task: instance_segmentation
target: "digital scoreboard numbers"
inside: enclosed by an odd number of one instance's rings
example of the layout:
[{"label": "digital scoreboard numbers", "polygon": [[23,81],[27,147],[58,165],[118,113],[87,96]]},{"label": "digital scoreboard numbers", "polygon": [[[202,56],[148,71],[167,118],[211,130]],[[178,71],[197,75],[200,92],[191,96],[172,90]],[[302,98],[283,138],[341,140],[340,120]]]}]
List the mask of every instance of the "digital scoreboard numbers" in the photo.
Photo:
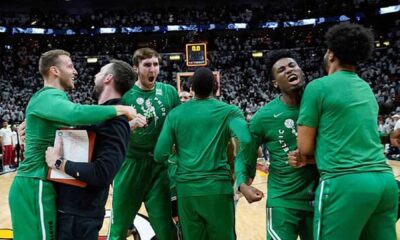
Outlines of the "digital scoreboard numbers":
[{"label": "digital scoreboard numbers", "polygon": [[186,44],[186,65],[189,66],[206,66],[207,64],[207,50],[206,43],[198,43],[194,44]]}]

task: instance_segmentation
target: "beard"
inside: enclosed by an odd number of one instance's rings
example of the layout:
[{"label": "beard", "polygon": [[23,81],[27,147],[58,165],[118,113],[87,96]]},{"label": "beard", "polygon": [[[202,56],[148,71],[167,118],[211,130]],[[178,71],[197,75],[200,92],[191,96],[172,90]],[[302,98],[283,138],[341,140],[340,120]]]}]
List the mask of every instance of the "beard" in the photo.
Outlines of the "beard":
[{"label": "beard", "polygon": [[72,82],[68,79],[61,78],[60,80],[60,84],[63,88],[65,91],[69,91],[74,89],[74,83]]},{"label": "beard", "polygon": [[92,93],[92,97],[97,103],[104,89],[104,85],[95,85],[93,88]]}]

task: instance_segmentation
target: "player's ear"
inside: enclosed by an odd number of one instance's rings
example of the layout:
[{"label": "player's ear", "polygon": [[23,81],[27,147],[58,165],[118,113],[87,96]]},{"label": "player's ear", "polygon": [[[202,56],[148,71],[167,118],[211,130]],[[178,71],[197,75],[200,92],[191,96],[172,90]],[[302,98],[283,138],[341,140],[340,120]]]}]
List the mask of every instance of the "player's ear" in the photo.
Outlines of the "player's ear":
[{"label": "player's ear", "polygon": [[274,79],[272,79],[272,84],[274,88],[278,89],[279,87],[276,80]]},{"label": "player's ear", "polygon": [[327,54],[329,62],[333,62],[334,61],[336,57],[334,53],[334,52],[329,49],[327,49]]},{"label": "player's ear", "polygon": [[107,83],[111,82],[114,78],[114,77],[112,73],[108,73],[103,82],[103,83]]}]

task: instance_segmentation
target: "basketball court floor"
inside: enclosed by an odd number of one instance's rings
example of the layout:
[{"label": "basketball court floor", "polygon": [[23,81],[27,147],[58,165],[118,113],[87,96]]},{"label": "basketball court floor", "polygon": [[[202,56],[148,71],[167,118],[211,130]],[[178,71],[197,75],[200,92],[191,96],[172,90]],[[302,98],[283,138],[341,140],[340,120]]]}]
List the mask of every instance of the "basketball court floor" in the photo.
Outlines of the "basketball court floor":
[{"label": "basketball court floor", "polygon": [[[266,199],[264,198],[259,202],[248,204],[244,198],[240,198],[236,208],[236,224],[237,240],[264,240],[266,237]],[[11,172],[6,174],[0,175],[0,239],[12,239],[12,235],[10,214],[8,204],[8,194],[10,186],[15,176],[15,172]],[[268,175],[262,171],[257,170],[257,175],[252,185],[262,190],[265,194],[267,187],[267,179]],[[106,236],[109,225],[109,209],[111,209],[112,189],[106,206],[107,211],[103,226],[100,232],[100,236]],[[146,218],[144,217],[138,217],[135,221],[139,223],[139,221],[141,226],[139,230],[142,240],[151,239],[151,233],[144,233],[146,227]],[[400,162],[396,161],[388,161],[393,168],[396,179],[400,180]],[[396,224],[398,240],[400,240],[400,221]],[[139,213],[146,217],[146,213],[144,206],[143,205],[139,212]],[[133,239],[131,236],[129,239]]]}]

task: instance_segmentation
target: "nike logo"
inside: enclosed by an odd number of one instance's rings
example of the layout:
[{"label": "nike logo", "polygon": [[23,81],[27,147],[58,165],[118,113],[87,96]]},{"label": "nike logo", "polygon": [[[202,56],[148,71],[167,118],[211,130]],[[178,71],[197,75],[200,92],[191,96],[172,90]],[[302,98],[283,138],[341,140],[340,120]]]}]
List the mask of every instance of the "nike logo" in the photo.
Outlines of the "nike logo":
[{"label": "nike logo", "polygon": [[274,118],[276,118],[283,114],[283,112],[282,112],[278,114],[274,114],[274,116],[273,114]]}]

